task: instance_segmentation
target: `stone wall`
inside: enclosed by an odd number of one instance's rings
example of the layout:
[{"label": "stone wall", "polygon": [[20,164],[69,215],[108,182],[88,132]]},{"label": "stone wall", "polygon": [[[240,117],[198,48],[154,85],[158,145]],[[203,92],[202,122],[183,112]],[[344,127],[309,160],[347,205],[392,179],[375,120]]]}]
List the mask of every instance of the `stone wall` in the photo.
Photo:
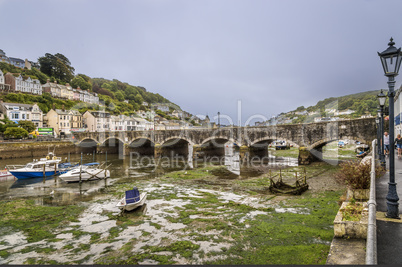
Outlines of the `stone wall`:
[{"label": "stone wall", "polygon": [[48,151],[55,151],[56,156],[66,155],[69,153],[80,153],[81,149],[74,144],[70,142],[28,142],[24,143],[0,143],[0,159],[6,159],[28,157],[40,158],[47,155]]}]

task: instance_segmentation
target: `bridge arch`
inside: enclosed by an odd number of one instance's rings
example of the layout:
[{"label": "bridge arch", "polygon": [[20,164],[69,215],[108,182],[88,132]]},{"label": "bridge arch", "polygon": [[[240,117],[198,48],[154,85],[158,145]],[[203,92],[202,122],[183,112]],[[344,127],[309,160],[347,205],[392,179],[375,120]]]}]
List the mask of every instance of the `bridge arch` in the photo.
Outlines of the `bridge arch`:
[{"label": "bridge arch", "polygon": [[91,142],[91,143],[93,142],[97,144],[100,144],[96,139],[88,137],[89,138],[85,138],[81,140],[79,140],[78,145],[82,144],[88,142],[86,143]]},{"label": "bridge arch", "polygon": [[189,152],[192,151],[193,143],[193,142],[183,137],[176,136],[172,136],[165,140],[160,144],[155,144],[155,155],[167,156],[168,157],[175,157],[179,156],[183,158],[187,158],[191,156],[192,157]]},{"label": "bridge arch", "polygon": [[[306,148],[309,150],[314,150],[312,149],[319,150],[324,146],[329,143],[336,141],[348,139],[349,140],[353,140],[358,141],[362,143],[365,143],[365,140],[361,138],[357,137],[344,136],[341,138],[325,138],[316,142]],[[366,144],[370,146],[372,144]]]},{"label": "bridge arch", "polygon": [[134,152],[139,154],[140,155],[154,155],[155,147],[155,143],[148,137],[140,136],[136,138],[130,141],[131,142],[127,144],[128,153]]},{"label": "bridge arch", "polygon": [[[236,140],[232,138],[228,137],[230,138],[223,136],[212,136],[210,137],[209,137],[203,140],[201,144],[200,144],[201,146],[207,143],[212,141],[213,142],[215,140],[226,140],[226,142],[231,142],[237,144]],[[220,144],[221,142],[217,143],[215,144]]]},{"label": "bridge arch", "polygon": [[99,144],[99,142],[93,138],[85,138],[81,140],[77,143],[78,149],[80,152],[87,153],[92,153],[97,150],[97,148]]},{"label": "bridge arch", "polygon": [[168,146],[173,145],[181,140],[186,141],[188,144],[193,145],[195,144],[190,140],[189,140],[184,136],[172,136],[161,142],[160,145],[164,146]]}]

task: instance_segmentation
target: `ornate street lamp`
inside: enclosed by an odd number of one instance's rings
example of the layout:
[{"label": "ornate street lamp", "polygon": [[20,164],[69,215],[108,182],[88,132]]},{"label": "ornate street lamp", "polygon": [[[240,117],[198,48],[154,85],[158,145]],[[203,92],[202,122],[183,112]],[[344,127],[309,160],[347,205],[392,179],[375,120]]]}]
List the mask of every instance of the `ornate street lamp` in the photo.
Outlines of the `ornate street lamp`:
[{"label": "ornate street lamp", "polygon": [[[394,142],[395,139],[394,134],[394,96],[395,78],[398,74],[401,63],[402,57],[401,48],[396,48],[392,38],[388,44],[390,46],[384,51],[378,54],[380,57],[383,68],[385,74],[388,78],[388,84],[389,90],[388,94],[389,98],[389,136],[390,140],[389,165],[389,185],[387,197],[387,212],[386,217],[391,218],[399,218],[399,203],[398,205],[399,198],[397,194],[396,188],[395,177],[395,162],[394,149],[395,151]],[[384,103],[385,105],[385,98]]]},{"label": "ornate street lamp", "polygon": [[380,156],[380,152],[381,148],[380,143],[380,116],[379,118],[378,114],[375,120],[377,128],[377,154],[379,158],[380,159],[381,159]]}]

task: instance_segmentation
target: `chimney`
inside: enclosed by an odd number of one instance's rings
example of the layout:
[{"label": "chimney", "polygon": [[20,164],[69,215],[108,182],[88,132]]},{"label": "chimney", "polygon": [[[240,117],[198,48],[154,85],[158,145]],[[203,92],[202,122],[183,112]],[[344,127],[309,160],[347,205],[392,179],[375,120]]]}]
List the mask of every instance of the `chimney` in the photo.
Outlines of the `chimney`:
[{"label": "chimney", "polygon": [[47,79],[47,83],[50,83],[50,81],[51,80]]},{"label": "chimney", "polygon": [[57,84],[57,80],[55,80],[54,83]]},{"label": "chimney", "polygon": [[65,108],[63,103],[62,107],[62,111],[65,111]]},{"label": "chimney", "polygon": [[55,110],[55,104],[53,102],[52,109]]}]

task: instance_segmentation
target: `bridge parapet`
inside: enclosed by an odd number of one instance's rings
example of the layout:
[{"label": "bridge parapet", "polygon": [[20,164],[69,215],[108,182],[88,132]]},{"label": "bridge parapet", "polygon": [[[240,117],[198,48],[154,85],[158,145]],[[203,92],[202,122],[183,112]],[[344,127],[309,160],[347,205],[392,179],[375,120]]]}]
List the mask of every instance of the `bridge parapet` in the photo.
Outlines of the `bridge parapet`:
[{"label": "bridge parapet", "polygon": [[108,140],[113,138],[119,140],[124,144],[129,145],[136,140],[141,139],[146,139],[150,141],[154,144],[165,144],[168,140],[181,139],[192,145],[201,145],[214,139],[221,139],[233,142],[240,146],[252,146],[262,142],[268,142],[276,140],[285,140],[299,146],[305,147],[309,150],[322,146],[329,142],[342,139],[346,139],[357,140],[369,144],[372,140],[376,138],[376,127],[375,118],[366,118],[364,119],[342,120],[330,122],[322,122],[306,124],[296,124],[255,127],[230,127],[214,128],[210,129],[206,128],[200,128],[168,130],[135,131],[95,132],[73,133],[76,142],[79,143],[85,140],[93,140],[99,144],[103,144]]}]

